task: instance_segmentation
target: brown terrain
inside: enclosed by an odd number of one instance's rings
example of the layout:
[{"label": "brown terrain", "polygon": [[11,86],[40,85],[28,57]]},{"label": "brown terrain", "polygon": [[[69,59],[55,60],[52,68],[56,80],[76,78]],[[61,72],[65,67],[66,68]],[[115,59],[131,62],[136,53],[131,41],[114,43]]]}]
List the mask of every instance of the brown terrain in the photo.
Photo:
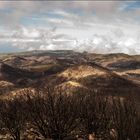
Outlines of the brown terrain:
[{"label": "brown terrain", "polygon": [[[101,135],[101,138],[105,137],[105,139],[113,140],[123,140],[126,138],[137,140],[139,140],[139,119],[136,112],[139,112],[140,106],[140,56],[131,56],[124,54],[96,54],[83,52],[83,53],[76,52],[69,50],[68,51],[63,50],[59,51],[35,51],[13,54],[0,54],[0,104],[0,124],[2,125],[0,133],[0,140],[4,139],[11,140],[11,136],[15,140],[19,140],[23,138],[26,140],[46,140],[43,138],[53,138],[50,140],[95,140],[94,138]],[[70,134],[73,138],[66,135],[61,136],[63,133]],[[76,138],[77,134],[83,139]],[[51,111],[56,112],[52,115]],[[47,91],[47,99],[45,96]],[[41,96],[37,95],[41,92]],[[46,112],[51,114],[50,116],[46,113]],[[85,136],[89,136],[89,138],[85,138]],[[50,133],[46,135],[47,131]],[[53,107],[48,109],[47,107]],[[109,132],[108,130],[107,126],[109,127]],[[101,130],[103,126],[104,130]],[[95,131],[99,131],[99,134]],[[83,123],[80,122],[82,119]]]},{"label": "brown terrain", "polygon": [[140,104],[140,94],[139,96],[140,88],[140,56],[131,56],[124,54],[110,54],[102,55],[104,54],[81,53],[76,52],[69,50],[71,51],[35,51],[24,53],[14,54],[0,55],[0,90],[1,96],[8,96],[12,93],[25,88],[34,88],[43,86],[52,83],[56,85],[56,87],[60,87],[64,89],[68,93],[73,92],[78,89],[92,89],[97,92],[99,91],[106,95],[121,96],[128,96],[131,94]]}]

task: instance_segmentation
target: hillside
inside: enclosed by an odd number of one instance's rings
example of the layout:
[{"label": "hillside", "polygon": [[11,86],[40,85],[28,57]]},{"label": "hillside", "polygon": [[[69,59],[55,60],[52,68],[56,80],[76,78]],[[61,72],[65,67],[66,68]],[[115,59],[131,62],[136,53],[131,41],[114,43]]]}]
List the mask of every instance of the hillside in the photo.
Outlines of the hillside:
[{"label": "hillside", "polygon": [[[132,93],[136,100],[140,101],[140,94],[139,96],[140,88],[140,83],[139,85],[140,77],[140,71],[139,64],[140,56],[131,56],[123,54],[111,54],[107,55],[83,53],[79,53],[72,51],[62,51],[49,51],[33,52],[16,54],[4,55],[4,57],[1,56],[0,73],[0,77],[1,81],[5,81],[13,84],[17,92],[18,88],[19,90],[32,87],[32,88],[43,87],[49,84],[51,84],[57,87],[62,88],[64,92],[70,93],[74,93],[75,91],[82,90],[85,92],[90,89],[94,90],[96,92],[101,92],[106,95],[123,96],[128,96]],[[9,87],[8,83],[6,87]]]}]

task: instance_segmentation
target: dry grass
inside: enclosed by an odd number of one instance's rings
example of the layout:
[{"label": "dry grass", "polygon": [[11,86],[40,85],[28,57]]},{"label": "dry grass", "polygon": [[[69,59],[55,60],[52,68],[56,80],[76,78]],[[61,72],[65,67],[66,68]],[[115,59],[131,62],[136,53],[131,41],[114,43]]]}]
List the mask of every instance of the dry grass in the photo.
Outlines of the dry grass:
[{"label": "dry grass", "polygon": [[84,65],[79,65],[81,66],[73,67],[72,67],[59,74],[59,76],[60,76],[70,79],[78,79],[93,75],[98,75],[99,76],[100,75],[104,75],[105,73],[105,72],[100,70],[96,68],[90,67],[92,66]]},{"label": "dry grass", "polygon": [[13,87],[15,85],[13,83],[5,81],[0,81],[0,88],[9,87]]},{"label": "dry grass", "polygon": [[140,74],[140,69],[135,69],[133,70],[128,70],[121,72],[117,72],[117,74],[122,75],[124,75],[128,73],[139,74]]}]

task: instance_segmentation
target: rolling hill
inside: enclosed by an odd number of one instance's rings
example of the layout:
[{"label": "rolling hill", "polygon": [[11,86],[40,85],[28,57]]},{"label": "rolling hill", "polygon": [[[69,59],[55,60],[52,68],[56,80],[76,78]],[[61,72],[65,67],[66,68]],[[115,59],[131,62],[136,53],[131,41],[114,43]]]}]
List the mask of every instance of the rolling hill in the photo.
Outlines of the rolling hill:
[{"label": "rolling hill", "polygon": [[113,54],[105,55],[99,54],[79,53],[72,51],[62,51],[49,51],[41,52],[37,53],[37,52],[24,53],[9,55],[1,57],[0,70],[0,81],[5,81],[10,83],[14,85],[13,87],[17,87],[16,92],[19,90],[32,87],[32,88],[43,87],[49,84],[51,84],[56,87],[62,88],[65,93],[74,93],[83,90],[84,93],[88,90],[93,90],[96,92],[100,92],[105,95],[109,95],[127,97],[131,94],[140,104],[140,96],[139,69],[140,56],[131,56],[123,54]]}]

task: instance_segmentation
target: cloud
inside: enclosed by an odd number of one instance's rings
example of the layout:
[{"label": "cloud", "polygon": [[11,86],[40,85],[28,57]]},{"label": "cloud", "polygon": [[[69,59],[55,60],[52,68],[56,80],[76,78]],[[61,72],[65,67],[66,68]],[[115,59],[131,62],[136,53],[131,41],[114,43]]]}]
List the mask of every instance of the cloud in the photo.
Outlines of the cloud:
[{"label": "cloud", "polygon": [[[125,21],[126,22],[131,19],[130,14],[131,16],[132,12],[126,11],[124,10],[126,6],[122,6],[123,5],[129,5],[133,4],[133,2],[129,3],[130,2],[114,1],[10,1],[12,2],[8,1],[7,2],[1,1],[0,4],[1,5],[0,9],[10,9],[10,12],[0,12],[0,18],[3,20],[0,20],[1,25],[14,28],[23,23],[21,22],[26,20],[23,18],[29,17],[27,22],[31,23],[31,19],[37,19],[39,23],[44,21],[41,20],[43,19],[47,25],[54,25],[58,24],[58,27],[64,25],[68,26],[72,26],[80,28],[89,27],[92,23],[96,22],[101,23],[101,22],[105,24],[113,22],[117,22],[117,23]],[[139,12],[139,8],[137,8],[137,13],[135,10],[135,15],[133,10],[133,17],[135,17],[136,18]]]},{"label": "cloud", "polygon": [[[18,24],[22,18],[26,16],[44,13],[52,11],[54,11],[55,14],[63,16],[66,19],[71,19],[71,21],[76,20],[77,20],[78,23],[81,20],[82,23],[85,19],[86,21],[85,17],[88,18],[89,14],[91,16],[93,16],[93,12],[97,13],[96,14],[96,15],[104,17],[104,13],[107,17],[107,15],[111,15],[116,11],[118,7],[120,2],[114,1],[66,1],[23,1],[6,1],[8,2],[1,1],[0,4],[1,5],[0,9],[11,9],[11,12],[7,13],[1,13],[0,11],[0,16],[2,20],[0,22],[1,23],[11,26],[14,26]],[[82,15],[84,19],[84,20],[81,19]],[[79,20],[77,17],[79,14]],[[9,23],[8,21],[10,20],[11,22]]]},{"label": "cloud", "polygon": [[110,1],[11,1],[0,1],[0,42],[7,42],[13,46],[15,46],[19,49],[31,50],[34,49],[73,49],[79,51],[83,51],[87,50],[91,52],[104,53],[109,53],[122,52],[132,54],[140,54],[139,44],[140,46],[140,34],[138,30],[140,27],[139,23],[140,21],[139,16],[140,10],[139,6],[131,9],[127,7],[134,7],[134,2]]},{"label": "cloud", "polygon": [[93,1],[85,2],[87,1],[83,1],[79,2],[74,2],[72,6],[74,6],[74,8],[79,8],[86,11],[90,13],[92,10],[92,12],[95,11],[97,15],[98,13],[98,15],[105,14],[110,14],[116,12],[116,10],[117,10],[120,3],[119,1]]},{"label": "cloud", "polygon": [[58,32],[56,28],[48,29],[45,30],[32,28],[27,28],[22,26],[22,27],[17,30],[13,33],[10,37],[5,35],[0,40],[0,42],[6,42],[12,44],[12,46],[17,47],[17,50],[34,50],[32,49],[39,50],[59,50],[64,49],[68,50],[71,49],[77,51],[81,51],[79,52],[85,51],[97,53],[121,53],[134,54],[138,54],[140,53],[140,49],[139,48],[140,42],[137,36],[130,36],[128,37],[120,28],[112,29],[111,28],[110,33],[102,34],[93,33],[91,37],[89,38],[84,39],[74,38],[66,34],[62,34]]}]

